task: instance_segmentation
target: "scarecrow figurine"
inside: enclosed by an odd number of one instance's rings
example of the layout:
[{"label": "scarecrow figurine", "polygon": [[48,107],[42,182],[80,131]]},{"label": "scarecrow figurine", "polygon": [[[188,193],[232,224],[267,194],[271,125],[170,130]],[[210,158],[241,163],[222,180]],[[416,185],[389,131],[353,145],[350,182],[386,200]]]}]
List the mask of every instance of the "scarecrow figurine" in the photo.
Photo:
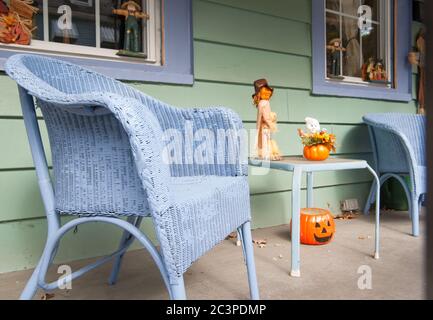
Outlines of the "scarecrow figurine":
[{"label": "scarecrow figurine", "polygon": [[125,27],[124,46],[124,50],[120,50],[117,54],[122,55],[138,57],[145,57],[145,55],[140,52],[140,32],[139,28],[138,19],[149,19],[149,15],[141,11],[140,5],[134,1],[130,0],[121,5],[121,9],[112,9],[113,14],[121,15],[125,17]]},{"label": "scarecrow figurine", "polygon": [[337,78],[342,79],[344,78],[340,75],[340,53],[346,51],[346,50],[343,46],[342,48],[342,43],[341,39],[337,38],[330,40],[328,47],[327,45],[326,48],[332,53],[330,54],[331,60],[331,70],[329,76],[333,78]]},{"label": "scarecrow figurine", "polygon": [[272,112],[269,101],[273,94],[273,88],[270,87],[266,79],[259,79],[254,82],[255,94],[252,95],[253,99],[253,103],[257,109],[257,120],[256,125],[257,131],[256,144],[255,148],[257,158],[265,160],[281,160],[282,157],[277,144],[272,138],[272,133],[277,132],[277,116],[275,112]]}]

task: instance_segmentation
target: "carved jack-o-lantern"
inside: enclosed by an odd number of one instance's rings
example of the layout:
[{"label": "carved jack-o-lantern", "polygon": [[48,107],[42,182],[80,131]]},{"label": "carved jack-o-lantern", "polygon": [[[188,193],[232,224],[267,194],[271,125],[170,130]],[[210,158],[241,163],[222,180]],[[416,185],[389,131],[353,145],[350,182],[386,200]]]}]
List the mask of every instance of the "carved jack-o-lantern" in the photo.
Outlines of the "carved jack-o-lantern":
[{"label": "carved jack-o-lantern", "polygon": [[328,210],[316,208],[305,208],[301,209],[300,222],[300,241],[302,244],[315,245],[321,245],[329,243],[332,239],[335,233],[335,225],[334,220],[331,214]]}]

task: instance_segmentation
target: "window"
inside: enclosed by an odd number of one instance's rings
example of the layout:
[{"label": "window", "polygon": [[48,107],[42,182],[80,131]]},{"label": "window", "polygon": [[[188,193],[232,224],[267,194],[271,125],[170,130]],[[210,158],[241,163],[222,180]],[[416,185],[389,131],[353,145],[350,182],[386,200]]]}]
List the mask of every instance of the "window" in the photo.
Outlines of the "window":
[{"label": "window", "polygon": [[[30,45],[32,49],[68,54],[79,54],[117,60],[134,59],[133,57],[120,56],[116,54],[124,45],[125,16],[113,14],[112,9],[121,7],[121,1],[111,0],[35,0],[33,4],[39,8],[38,12],[34,19],[37,27],[33,35],[33,39]],[[149,19],[138,19],[139,33],[139,51],[143,53],[143,57],[147,63],[161,64],[161,0],[141,0],[141,10],[149,15]]]},{"label": "window", "polygon": [[[191,0],[34,0],[33,5],[38,8],[38,12],[33,18],[34,31],[30,45],[8,44],[0,44],[0,68],[9,55],[23,51],[55,56],[94,68],[98,71],[119,79],[191,84],[193,80],[192,75],[192,58],[191,5]],[[140,13],[134,21],[126,19],[127,12],[131,9],[131,5],[136,14]],[[133,36],[125,36],[125,26],[133,24]],[[114,13],[113,9],[123,9]]]},{"label": "window", "polygon": [[[327,77],[347,81],[368,81],[389,86],[392,82],[391,65],[391,57],[393,53],[390,32],[390,2],[377,0],[326,0],[326,9]],[[338,39],[340,41],[338,50],[335,43]],[[376,65],[383,70],[374,70]]]},{"label": "window", "polygon": [[407,101],[411,100],[411,69],[406,57],[410,48],[411,19],[410,14],[410,0],[313,0],[313,93],[331,95]]}]

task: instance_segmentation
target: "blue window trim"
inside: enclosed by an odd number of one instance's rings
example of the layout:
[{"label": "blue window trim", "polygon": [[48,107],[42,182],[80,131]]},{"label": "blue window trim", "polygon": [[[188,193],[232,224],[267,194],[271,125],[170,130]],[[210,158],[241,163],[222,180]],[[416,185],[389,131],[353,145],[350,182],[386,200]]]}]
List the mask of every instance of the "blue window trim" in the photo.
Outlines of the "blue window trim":
[{"label": "blue window trim", "polygon": [[[149,64],[140,64],[123,61],[111,61],[97,58],[93,59],[67,56],[60,56],[59,58],[81,65],[85,66],[111,77],[122,80],[143,81],[165,83],[186,84],[190,85],[194,83],[193,70],[193,51],[192,28],[192,5],[191,0],[164,0],[164,35],[165,61],[163,66],[157,66]],[[4,64],[8,57],[14,54],[24,52],[21,50],[6,50],[0,49],[0,70],[4,70]],[[39,54],[36,51],[31,53]]]},{"label": "blue window trim", "polygon": [[326,55],[325,30],[325,0],[312,0],[312,32],[313,50],[312,54],[313,72],[313,94],[375,99],[398,101],[405,101],[407,102],[412,100],[412,68],[408,61],[407,56],[411,48],[412,20],[412,0],[398,0],[393,3],[397,5],[397,40],[395,56],[396,62],[396,88],[384,88],[339,82],[326,79],[326,70],[325,59]]}]

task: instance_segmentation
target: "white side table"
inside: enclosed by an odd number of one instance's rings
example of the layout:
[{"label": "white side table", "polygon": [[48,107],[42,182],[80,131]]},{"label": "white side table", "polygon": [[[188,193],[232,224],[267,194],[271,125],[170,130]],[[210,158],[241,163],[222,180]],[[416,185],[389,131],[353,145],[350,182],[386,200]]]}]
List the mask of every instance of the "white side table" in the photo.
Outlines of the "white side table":
[{"label": "white side table", "polygon": [[366,160],[359,160],[336,158],[329,158],[324,161],[310,161],[300,157],[286,157],[279,161],[268,161],[253,159],[249,159],[249,164],[253,166],[268,168],[293,172],[292,183],[292,221],[291,244],[292,248],[291,257],[291,276],[296,277],[300,277],[300,212],[301,208],[300,204],[301,184],[302,173],[306,171],[307,177],[307,207],[313,207],[313,172],[361,169],[368,169],[376,181],[377,190],[376,195],[375,251],[374,258],[379,260],[380,218],[380,184],[379,179],[376,173],[368,164]]}]

